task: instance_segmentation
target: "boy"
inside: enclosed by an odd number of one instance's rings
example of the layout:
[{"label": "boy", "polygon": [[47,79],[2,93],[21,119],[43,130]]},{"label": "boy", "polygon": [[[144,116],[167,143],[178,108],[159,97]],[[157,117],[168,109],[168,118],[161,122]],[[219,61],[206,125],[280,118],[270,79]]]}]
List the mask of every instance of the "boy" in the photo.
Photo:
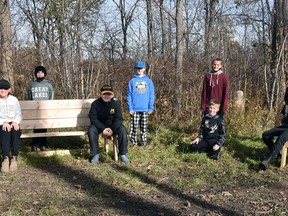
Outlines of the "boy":
[{"label": "boy", "polygon": [[[269,164],[279,155],[280,157],[280,150],[281,152],[283,146],[288,139],[288,87],[286,90],[284,101],[285,99],[285,104],[281,112],[281,125],[279,126],[266,131],[262,133],[262,139],[264,143],[268,148],[269,152],[266,156],[264,160],[259,164],[259,170],[265,170],[267,169]],[[277,137],[276,141],[274,141],[275,136],[276,137]]]},{"label": "boy", "polygon": [[[18,99],[10,94],[11,90],[10,83],[6,80],[2,79],[0,82],[0,134],[3,162],[2,160],[1,172],[17,171],[17,160],[20,138],[20,129],[19,125],[22,120],[21,108]],[[11,151],[12,155],[11,161],[9,161],[10,150],[10,146],[12,147]],[[9,142],[12,141],[12,143]]]},{"label": "boy", "polygon": [[220,102],[216,100],[211,100],[208,107],[208,114],[205,115],[202,119],[201,125],[199,130],[199,134],[197,138],[193,141],[192,142],[190,146],[190,150],[193,152],[200,152],[204,151],[207,152],[210,157],[215,160],[219,160],[220,158],[220,151],[222,146],[225,141],[226,137],[225,132],[225,127],[223,119],[217,112],[219,111],[220,106]]},{"label": "boy", "polygon": [[134,68],[135,74],[131,80],[129,81],[127,93],[127,104],[130,116],[130,133],[129,135],[132,145],[137,145],[137,131],[138,125],[140,122],[140,132],[141,140],[140,145],[145,146],[147,143],[147,134],[148,114],[152,113],[154,109],[154,86],[152,80],[145,75],[146,63],[143,61],[136,61]]},{"label": "boy", "polygon": [[128,151],[127,146],[127,130],[123,123],[122,112],[120,103],[113,98],[114,96],[112,86],[108,85],[104,85],[101,89],[101,96],[96,100],[92,103],[91,108],[89,112],[89,116],[91,124],[88,129],[88,134],[90,145],[90,162],[95,164],[99,163],[100,154],[99,150],[98,139],[100,132],[105,136],[109,137],[114,134],[118,134],[118,139],[119,157],[123,163],[129,164],[130,162],[126,155]]},{"label": "boy", "polygon": [[[37,66],[34,71],[34,76],[35,74],[36,80],[32,82],[31,82],[28,88],[28,100],[53,100],[54,96],[54,93],[53,88],[50,82],[44,79],[47,76],[47,72],[45,67],[41,66]],[[39,147],[41,151],[45,151],[48,147],[47,145],[47,141],[46,137],[41,137],[37,138],[32,138],[31,149],[31,151],[36,151],[39,144]],[[36,129],[32,132],[37,133],[45,132],[48,130],[46,129]]]},{"label": "boy", "polygon": [[212,61],[212,70],[206,74],[204,78],[203,85],[201,100],[201,111],[205,116],[208,112],[208,106],[210,101],[215,99],[219,101],[220,101],[221,106],[220,107],[219,113],[222,117],[228,108],[228,80],[227,75],[223,72],[222,67],[223,67],[222,60],[218,58],[217,58]]}]

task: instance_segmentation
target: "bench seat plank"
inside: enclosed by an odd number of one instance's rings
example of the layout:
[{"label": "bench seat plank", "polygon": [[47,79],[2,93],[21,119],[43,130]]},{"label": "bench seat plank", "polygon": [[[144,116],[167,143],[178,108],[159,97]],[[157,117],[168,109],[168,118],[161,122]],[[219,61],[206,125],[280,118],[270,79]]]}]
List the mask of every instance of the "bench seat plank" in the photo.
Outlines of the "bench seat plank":
[{"label": "bench seat plank", "polygon": [[62,109],[54,110],[56,109],[50,110],[43,110],[45,109],[40,110],[36,110],[30,109],[32,110],[25,109],[27,110],[22,110],[22,114],[25,119],[23,120],[31,120],[35,119],[39,120],[44,119],[52,119],[69,118],[73,117],[74,118],[87,118],[90,109],[86,108],[80,109],[82,108],[74,108],[76,109],[68,108],[60,108]]},{"label": "bench seat plank", "polygon": [[31,133],[21,134],[21,138],[25,138],[42,137],[50,137],[67,136],[79,136],[86,135],[87,133],[87,131],[71,131],[67,132],[54,132],[38,133]]},{"label": "bench seat plank", "polygon": [[51,119],[31,120],[26,120],[21,122],[20,127],[22,129],[34,129],[57,128],[66,128],[81,127],[85,126],[86,127],[90,125],[90,121],[88,117],[86,118],[79,118],[59,119]]},{"label": "bench seat plank", "polygon": [[96,99],[72,99],[68,100],[45,100],[33,101],[27,100],[19,101],[22,110],[28,109],[29,110],[39,110],[43,109],[50,110],[56,109],[57,110],[60,108],[58,107],[65,108],[69,108],[73,109],[78,108],[86,108],[90,109],[91,105],[91,103]]}]

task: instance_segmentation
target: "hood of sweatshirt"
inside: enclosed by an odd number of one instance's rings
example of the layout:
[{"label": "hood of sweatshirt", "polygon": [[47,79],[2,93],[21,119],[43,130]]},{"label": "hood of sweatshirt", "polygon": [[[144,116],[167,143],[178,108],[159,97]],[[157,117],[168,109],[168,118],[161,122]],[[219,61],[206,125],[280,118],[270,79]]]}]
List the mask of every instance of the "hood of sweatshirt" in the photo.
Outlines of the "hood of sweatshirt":
[{"label": "hood of sweatshirt", "polygon": [[209,72],[208,73],[210,76],[210,83],[209,83],[211,87],[212,83],[212,79],[213,75],[217,76],[216,81],[216,85],[218,85],[218,81],[219,75],[223,73],[223,72],[221,69],[216,72],[212,70]]},{"label": "hood of sweatshirt", "polygon": [[133,78],[144,78],[148,76],[146,74],[142,74],[144,75],[140,77],[136,74],[134,74]]}]

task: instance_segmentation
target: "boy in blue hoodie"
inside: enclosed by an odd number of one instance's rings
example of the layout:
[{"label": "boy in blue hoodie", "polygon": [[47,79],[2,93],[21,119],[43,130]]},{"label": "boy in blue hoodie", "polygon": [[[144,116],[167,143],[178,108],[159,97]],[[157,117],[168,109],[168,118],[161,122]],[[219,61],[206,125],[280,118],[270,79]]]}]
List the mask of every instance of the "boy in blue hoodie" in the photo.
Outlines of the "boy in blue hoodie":
[{"label": "boy in blue hoodie", "polygon": [[140,122],[140,132],[141,140],[140,145],[147,145],[147,134],[148,114],[152,113],[154,109],[154,86],[152,81],[145,73],[146,67],[146,63],[143,61],[136,61],[134,67],[135,74],[131,80],[129,81],[127,93],[127,104],[130,116],[130,133],[129,135],[132,145],[137,145],[137,129]]}]

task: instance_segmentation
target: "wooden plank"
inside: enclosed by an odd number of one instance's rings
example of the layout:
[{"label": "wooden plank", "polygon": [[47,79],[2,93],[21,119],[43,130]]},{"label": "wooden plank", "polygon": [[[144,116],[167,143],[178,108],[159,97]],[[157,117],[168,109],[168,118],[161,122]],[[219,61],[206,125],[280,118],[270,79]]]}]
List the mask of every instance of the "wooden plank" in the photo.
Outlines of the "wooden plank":
[{"label": "wooden plank", "polygon": [[23,129],[35,129],[54,128],[64,128],[79,127],[84,126],[86,127],[90,125],[90,120],[87,116],[87,118],[80,118],[60,119],[52,119],[32,120],[23,120],[20,124],[20,128]]},{"label": "wooden plank", "polygon": [[25,100],[19,101],[22,110],[29,109],[27,110],[40,109],[46,109],[50,110],[57,109],[65,107],[78,108],[90,108],[92,103],[95,99],[72,99],[70,100],[42,100],[36,101]]},{"label": "wooden plank", "polygon": [[40,151],[30,152],[31,155],[36,155],[34,154],[44,157],[49,157],[54,155],[63,156],[67,155],[71,155],[70,150],[52,150],[50,151]]},{"label": "wooden plank", "polygon": [[22,110],[23,121],[28,119],[31,120],[36,119],[40,120],[42,119],[67,118],[88,118],[88,113],[89,115],[90,108],[82,108],[84,109],[78,108],[72,108],[66,109],[68,108],[64,107],[58,110]]},{"label": "wooden plank", "polygon": [[33,133],[21,134],[21,137],[19,138],[24,138],[41,137],[49,137],[66,136],[79,136],[86,135],[87,133],[87,131],[70,131],[68,132],[53,132],[37,133]]},{"label": "wooden plank", "polygon": [[286,163],[287,155],[288,141],[286,142],[285,143],[282,148],[281,157],[281,161],[280,168],[281,168],[285,167]]}]

